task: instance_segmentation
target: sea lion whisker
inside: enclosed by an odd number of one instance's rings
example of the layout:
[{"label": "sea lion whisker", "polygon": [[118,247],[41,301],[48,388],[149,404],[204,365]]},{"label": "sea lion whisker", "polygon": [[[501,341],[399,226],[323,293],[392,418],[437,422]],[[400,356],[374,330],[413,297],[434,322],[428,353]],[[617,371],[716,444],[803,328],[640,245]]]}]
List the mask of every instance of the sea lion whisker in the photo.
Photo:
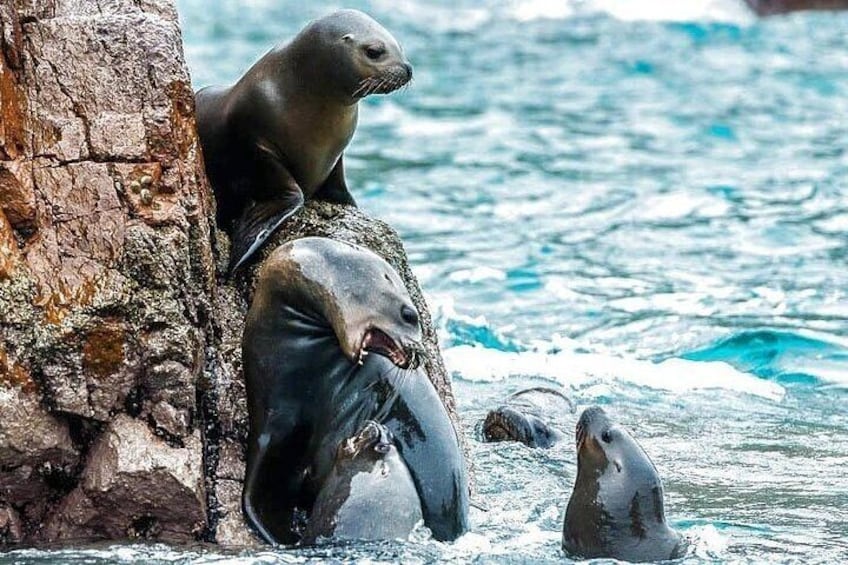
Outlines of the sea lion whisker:
[{"label": "sea lion whisker", "polygon": [[383,89],[388,79],[386,78],[382,78],[372,92],[377,92],[381,93],[385,91]]},{"label": "sea lion whisker", "polygon": [[370,83],[370,78],[366,78],[361,81],[358,85],[357,89],[353,92],[352,97],[355,98],[359,98],[361,94],[364,90]]}]

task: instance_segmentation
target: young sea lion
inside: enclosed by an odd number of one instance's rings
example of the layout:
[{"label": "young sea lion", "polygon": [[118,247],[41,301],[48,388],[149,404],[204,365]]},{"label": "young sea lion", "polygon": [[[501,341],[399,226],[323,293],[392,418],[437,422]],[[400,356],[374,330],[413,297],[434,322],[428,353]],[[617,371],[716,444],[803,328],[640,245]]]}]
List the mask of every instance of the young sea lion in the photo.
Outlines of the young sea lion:
[{"label": "young sea lion", "polygon": [[389,93],[408,83],[412,76],[412,68],[395,38],[372,18],[357,10],[340,10],[310,23],[291,42],[276,47],[254,64],[236,84],[230,87],[207,87],[196,93],[197,123],[206,169],[217,199],[217,221],[232,236],[231,269],[235,270],[247,260],[282,223],[311,198],[356,205],[345,183],[342,154],[354,134],[358,116],[358,101],[368,95]]},{"label": "young sea lion", "polygon": [[395,445],[391,432],[385,426],[369,420],[357,435],[341,442],[337,450],[334,466],[316,498],[303,538],[303,543],[313,543],[320,538],[373,540],[382,539],[407,539],[418,523],[423,519],[420,501],[411,476]]},{"label": "young sea lion", "polygon": [[247,316],[242,345],[250,424],[243,508],[247,520],[268,543],[296,543],[299,537],[294,519],[299,510],[309,513],[333,468],[337,446],[360,429],[370,419],[385,425],[395,437],[395,444],[410,473],[420,498],[424,522],[438,540],[451,540],[463,533],[468,526],[468,487],[463,457],[456,434],[437,392],[419,365],[421,332],[416,311],[399,275],[382,259],[362,247],[323,238],[303,238],[278,247],[262,265],[255,294]]},{"label": "young sea lion", "polygon": [[573,491],[567,507],[564,523],[562,547],[569,554],[583,558],[611,558],[633,562],[666,560],[681,557],[685,551],[686,543],[678,533],[667,525],[665,514],[662,482],[655,467],[643,449],[625,429],[611,421],[602,408],[596,406],[585,409],[576,426],[578,470]]},{"label": "young sea lion", "polygon": [[488,413],[482,424],[482,439],[487,442],[518,441],[530,447],[549,448],[564,440],[565,436],[561,431],[550,425],[549,421],[559,422],[564,414],[574,414],[574,406],[570,400],[559,391],[545,387],[536,387],[517,392],[508,397],[502,405]]}]

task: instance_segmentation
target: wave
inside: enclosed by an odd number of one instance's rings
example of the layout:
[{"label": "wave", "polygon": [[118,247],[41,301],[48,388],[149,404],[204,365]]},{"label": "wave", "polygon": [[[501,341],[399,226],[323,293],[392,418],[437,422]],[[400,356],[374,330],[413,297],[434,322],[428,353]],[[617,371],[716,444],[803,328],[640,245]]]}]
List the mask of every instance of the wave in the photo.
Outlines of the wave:
[{"label": "wave", "polygon": [[460,379],[477,382],[493,382],[505,380],[511,377],[528,376],[544,378],[574,388],[603,383],[627,383],[677,393],[699,390],[721,389],[754,395],[777,401],[783,398],[786,390],[779,384],[739,370],[724,361],[697,361],[678,358],[672,358],[657,362],[608,354],[565,350],[550,352],[536,350],[524,351],[506,351],[475,345],[458,345],[444,349],[444,357],[447,368]]},{"label": "wave", "polygon": [[724,361],[741,370],[783,384],[822,384],[840,387],[848,387],[848,340],[804,330],[782,331],[759,329],[739,332],[729,337],[722,339],[707,347],[684,354],[685,359],[698,362]]}]

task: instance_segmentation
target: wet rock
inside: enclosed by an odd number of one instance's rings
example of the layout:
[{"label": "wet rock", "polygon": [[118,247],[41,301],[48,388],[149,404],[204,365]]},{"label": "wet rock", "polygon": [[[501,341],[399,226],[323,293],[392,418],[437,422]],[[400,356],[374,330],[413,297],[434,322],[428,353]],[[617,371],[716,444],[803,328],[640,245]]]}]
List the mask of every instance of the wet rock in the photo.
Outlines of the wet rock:
[{"label": "wet rock", "polygon": [[23,537],[22,525],[18,513],[12,507],[8,506],[0,505],[0,544],[9,544],[22,542]]},{"label": "wet rock", "polygon": [[45,528],[44,538],[50,541],[66,538],[89,539],[155,538],[169,541],[182,542],[194,540],[204,530],[206,519],[201,442],[199,433],[183,438],[186,447],[172,447],[152,433],[145,423],[126,416],[118,416],[91,447],[79,486],[62,501]]},{"label": "wet rock", "polygon": [[806,10],[844,10],[848,9],[848,0],[745,0],[751,8],[755,12],[760,16],[766,16]]},{"label": "wet rock", "polygon": [[[52,415],[40,406],[34,387],[29,389],[20,387],[20,380],[18,385],[0,385],[0,456],[0,543],[17,543],[26,539],[22,517],[39,519],[47,510],[52,500],[67,489],[73,482],[79,462],[79,454],[73,443],[68,423]],[[8,361],[0,363],[0,375],[24,370],[13,366]]]}]

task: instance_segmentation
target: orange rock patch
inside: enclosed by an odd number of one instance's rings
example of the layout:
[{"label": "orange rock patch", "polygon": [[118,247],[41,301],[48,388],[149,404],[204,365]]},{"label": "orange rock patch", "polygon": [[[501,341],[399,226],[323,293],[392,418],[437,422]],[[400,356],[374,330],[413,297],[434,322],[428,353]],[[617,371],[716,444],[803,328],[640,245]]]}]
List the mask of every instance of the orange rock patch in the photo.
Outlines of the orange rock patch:
[{"label": "orange rock patch", "polygon": [[109,319],[92,329],[88,334],[83,345],[83,367],[85,371],[99,377],[106,377],[120,370],[125,360],[126,326],[119,321],[114,319]]}]

